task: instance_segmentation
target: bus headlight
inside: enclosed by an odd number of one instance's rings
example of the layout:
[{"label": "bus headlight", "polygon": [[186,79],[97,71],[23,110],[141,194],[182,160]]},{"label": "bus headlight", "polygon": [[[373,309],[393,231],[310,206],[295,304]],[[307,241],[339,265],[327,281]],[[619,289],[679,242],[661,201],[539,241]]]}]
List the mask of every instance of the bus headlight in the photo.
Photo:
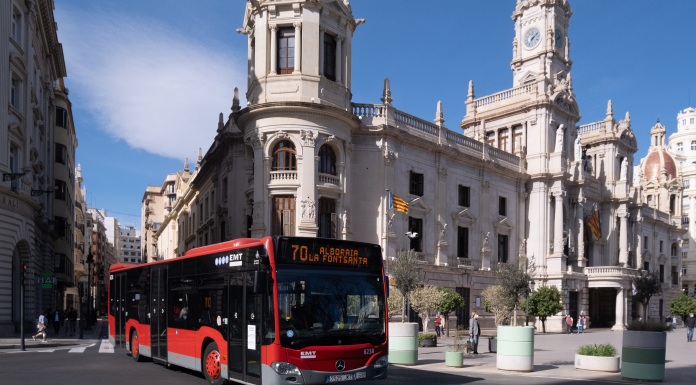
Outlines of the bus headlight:
[{"label": "bus headlight", "polygon": [[388,364],[388,355],[384,355],[377,360],[374,365],[375,368],[379,368],[386,367]]},{"label": "bus headlight", "polygon": [[288,362],[276,361],[271,364],[271,366],[278,374],[283,375],[301,375],[301,374],[297,366]]}]

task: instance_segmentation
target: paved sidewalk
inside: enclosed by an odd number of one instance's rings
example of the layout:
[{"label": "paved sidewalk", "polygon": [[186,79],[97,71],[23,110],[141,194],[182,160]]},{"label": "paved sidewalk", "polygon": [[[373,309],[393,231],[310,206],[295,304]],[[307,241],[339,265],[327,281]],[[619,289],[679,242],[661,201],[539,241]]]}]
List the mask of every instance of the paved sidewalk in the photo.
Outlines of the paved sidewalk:
[{"label": "paved sidewalk", "polygon": [[[601,331],[595,330],[591,333],[579,334],[535,334],[534,371],[529,373],[510,372],[498,370],[496,366],[496,355],[488,350],[488,337],[481,336],[478,350],[480,354],[465,356],[463,368],[449,368],[444,363],[446,351],[451,350],[446,346],[452,343],[452,338],[443,338],[438,340],[438,346],[433,348],[420,348],[418,365],[409,367],[413,369],[466,376],[470,377],[483,372],[515,376],[553,378],[561,380],[573,380],[615,382],[625,382],[619,373],[603,373],[576,370],[574,366],[575,352],[579,346],[586,344],[597,344],[610,343],[617,348],[618,355],[621,356],[622,332],[605,330]],[[666,369],[665,382],[694,384],[693,378],[696,373],[696,343],[686,343],[686,328],[679,328],[675,331],[669,332],[667,338]]]},{"label": "paved sidewalk", "polygon": [[[56,347],[77,345],[89,341],[96,341],[108,338],[108,321],[106,317],[99,317],[95,325],[92,326],[92,330],[83,330],[83,339],[79,339],[79,327],[76,331],[75,336],[65,336],[64,324],[57,335],[51,326],[47,331],[46,343],[42,343],[42,337],[37,337],[35,342],[31,337],[36,334],[36,330],[27,331],[25,335],[25,346],[27,349],[32,348],[37,348]],[[6,337],[0,338],[0,349],[19,349],[21,342],[20,332],[11,337]]]}]

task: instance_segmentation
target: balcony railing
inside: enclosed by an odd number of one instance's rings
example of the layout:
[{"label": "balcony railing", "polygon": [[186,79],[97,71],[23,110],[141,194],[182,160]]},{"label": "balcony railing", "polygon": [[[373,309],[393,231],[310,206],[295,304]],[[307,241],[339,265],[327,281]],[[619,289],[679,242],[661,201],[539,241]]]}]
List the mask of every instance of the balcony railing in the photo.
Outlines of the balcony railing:
[{"label": "balcony railing", "polygon": [[326,183],[333,184],[337,186],[339,185],[340,181],[339,177],[334,175],[328,174],[320,173],[318,174],[319,182],[322,183]]},{"label": "balcony railing", "polygon": [[384,116],[385,107],[384,105],[370,104],[361,104],[353,103],[352,105],[353,115],[360,117],[380,117]]},{"label": "balcony railing", "polygon": [[297,180],[297,171],[293,170],[284,170],[282,171],[271,171],[270,174],[271,179],[270,177],[271,182],[276,181],[292,181]]},{"label": "balcony railing", "polygon": [[600,122],[595,122],[579,126],[577,129],[577,133],[580,134],[601,129],[602,127],[603,121],[598,121]]},{"label": "balcony railing", "polygon": [[636,269],[628,268],[613,266],[607,267],[585,267],[583,273],[591,277],[593,276],[598,277],[605,277],[632,276],[636,276],[640,275],[640,270]]},{"label": "balcony railing", "polygon": [[502,91],[497,93],[479,98],[474,101],[477,108],[497,103],[517,96],[531,93],[537,88],[537,84],[529,84]]},{"label": "balcony railing", "polygon": [[439,135],[439,131],[438,126],[433,123],[427,121],[398,110],[395,110],[395,118],[396,122],[407,126],[424,132],[433,135]]}]

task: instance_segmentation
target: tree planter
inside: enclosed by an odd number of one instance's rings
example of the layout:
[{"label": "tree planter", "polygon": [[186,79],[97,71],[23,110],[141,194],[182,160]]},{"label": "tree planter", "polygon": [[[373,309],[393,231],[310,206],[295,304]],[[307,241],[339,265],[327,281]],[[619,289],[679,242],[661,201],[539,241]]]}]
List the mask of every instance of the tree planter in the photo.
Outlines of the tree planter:
[{"label": "tree planter", "polygon": [[608,357],[590,356],[575,354],[575,368],[581,370],[611,372],[618,372],[620,369],[620,357]]},{"label": "tree planter", "polygon": [[389,354],[388,361],[393,364],[412,365],[417,364],[418,358],[418,323],[389,323]]},{"label": "tree planter", "polygon": [[666,332],[654,332],[632,331],[623,331],[621,377],[628,379],[648,381],[663,381],[665,372],[666,336]]},{"label": "tree planter", "polygon": [[463,353],[459,352],[446,351],[446,360],[445,362],[447,367],[454,367],[461,368],[463,365]]},{"label": "tree planter", "polygon": [[497,339],[493,338],[489,338],[489,342],[488,346],[489,348],[489,352],[493,353],[497,353]]},{"label": "tree planter", "polygon": [[528,372],[533,370],[534,334],[534,327],[530,326],[523,327],[509,326],[498,326],[497,331],[497,369],[504,370]]}]

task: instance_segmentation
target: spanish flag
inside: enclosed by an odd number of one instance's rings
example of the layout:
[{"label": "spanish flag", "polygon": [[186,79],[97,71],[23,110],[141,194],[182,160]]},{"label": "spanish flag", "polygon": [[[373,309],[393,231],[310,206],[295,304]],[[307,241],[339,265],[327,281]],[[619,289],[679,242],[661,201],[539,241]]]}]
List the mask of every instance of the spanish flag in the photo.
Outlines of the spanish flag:
[{"label": "spanish flag", "polygon": [[409,204],[394,194],[393,195],[390,191],[389,194],[389,209],[393,209],[395,210],[405,212],[403,213],[408,214]]},{"label": "spanish flag", "polygon": [[595,241],[599,240],[601,237],[601,221],[597,205],[594,205],[594,210],[587,222],[589,228],[592,236]]}]

